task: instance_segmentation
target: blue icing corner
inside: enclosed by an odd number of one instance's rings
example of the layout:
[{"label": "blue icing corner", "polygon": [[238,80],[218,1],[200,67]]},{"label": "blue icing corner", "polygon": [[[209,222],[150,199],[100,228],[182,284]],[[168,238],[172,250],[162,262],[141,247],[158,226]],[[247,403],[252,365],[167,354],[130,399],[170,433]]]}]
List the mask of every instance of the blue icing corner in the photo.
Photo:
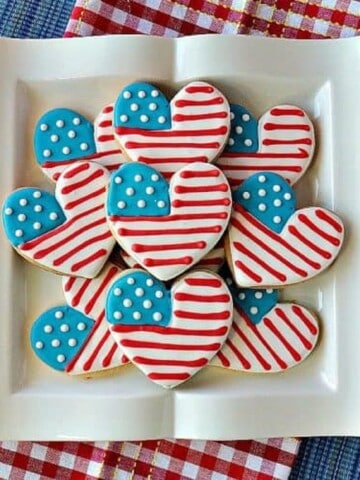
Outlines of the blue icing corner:
[{"label": "blue icing corner", "polygon": [[109,290],[106,302],[106,317],[108,322],[112,324],[122,325],[151,326],[159,326],[166,327],[169,323],[171,319],[171,298],[170,293],[165,287],[163,283],[144,271],[134,270],[122,276],[116,281],[113,284]]},{"label": "blue icing corner", "polygon": [[294,190],[286,181],[283,177],[271,172],[261,172],[248,177],[234,193],[234,200],[269,228],[275,232],[280,233],[291,216],[295,211],[296,203],[296,198]]},{"label": "blue icing corner", "polygon": [[34,146],[37,162],[41,165],[47,162],[65,162],[71,160],[76,160],[96,153],[96,149],[94,137],[94,129],[92,124],[82,115],[75,111],[64,108],[57,108],[47,112],[39,119],[35,128],[34,137]]},{"label": "blue icing corner", "polygon": [[169,185],[160,173],[148,165],[136,162],[123,164],[112,176],[109,187],[107,206],[108,215],[127,216],[164,216],[170,213]]},{"label": "blue icing corner", "polygon": [[231,126],[228,142],[225,149],[226,152],[241,153],[250,153],[257,152],[259,147],[258,128],[258,122],[250,113],[247,109],[240,105],[230,104]]},{"label": "blue icing corner", "polygon": [[144,82],[135,82],[125,87],[120,93],[115,103],[114,116],[114,123],[116,128],[123,127],[150,130],[164,130],[171,129],[171,112],[169,102],[162,92],[152,85]]},{"label": "blue icing corner", "polygon": [[4,227],[6,234],[12,245],[16,247],[52,230],[65,222],[66,218],[62,210],[55,197],[51,194],[43,190],[29,187],[16,190],[8,196],[4,203],[2,210],[2,218]]},{"label": "blue icing corner", "polygon": [[60,371],[65,371],[67,366],[80,351],[94,324],[92,320],[81,313],[68,306],[60,306],[49,309],[37,318],[32,327],[30,335],[31,345],[35,353],[44,363],[53,368]]}]

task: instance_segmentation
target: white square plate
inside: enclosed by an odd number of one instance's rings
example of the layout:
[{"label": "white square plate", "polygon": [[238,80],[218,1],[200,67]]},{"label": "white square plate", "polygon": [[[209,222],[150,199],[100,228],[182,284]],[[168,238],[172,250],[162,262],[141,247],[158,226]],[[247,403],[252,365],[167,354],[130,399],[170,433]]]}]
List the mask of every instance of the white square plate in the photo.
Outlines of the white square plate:
[{"label": "white square plate", "polygon": [[360,435],[360,384],[357,373],[360,368],[360,308],[357,289],[360,283],[360,208],[355,197],[360,188],[360,89],[360,39],[329,41],[292,41],[244,37],[200,36],[175,40],[132,36],[98,38],[40,41],[0,40],[0,144],[1,148],[0,187],[2,199],[15,188],[26,185],[52,188],[36,165],[32,149],[32,132],[37,118],[48,109],[60,106],[74,108],[93,118],[105,104],[115,99],[120,89],[129,82],[140,79],[154,82],[171,94],[191,80],[202,79],[212,82],[226,94],[231,102],[242,103],[257,116],[276,103],[295,103],[307,111],[315,122],[318,144],[314,164],[297,187],[301,206],[316,204],[335,210],[343,219],[347,228],[346,242],[338,260],[329,270],[315,279],[285,290],[283,298],[296,300],[318,312],[322,322],[322,334],[318,348],[303,364],[287,372],[273,375],[242,374],[209,367],[175,390],[166,391],[152,383],[132,366],[125,366],[118,375],[100,376],[89,380],[71,377],[52,371],[38,361],[30,351],[28,336],[32,321],[45,309],[63,302],[60,278],[29,265],[13,251],[0,231],[0,301],[1,311],[0,334],[0,439],[35,440],[73,439],[112,440],[166,437],[213,439],[234,439],[275,436],[342,434]]}]

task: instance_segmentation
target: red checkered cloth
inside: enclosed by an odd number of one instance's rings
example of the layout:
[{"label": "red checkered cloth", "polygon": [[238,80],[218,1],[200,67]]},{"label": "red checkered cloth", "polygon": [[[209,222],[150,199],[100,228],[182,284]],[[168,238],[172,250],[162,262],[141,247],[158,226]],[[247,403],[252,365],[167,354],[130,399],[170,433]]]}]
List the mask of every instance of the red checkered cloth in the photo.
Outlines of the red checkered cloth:
[{"label": "red checkered cloth", "polygon": [[298,447],[298,441],[294,439],[270,439],[265,441],[257,440],[226,442],[160,440],[156,441],[91,443],[61,442],[46,443],[16,442],[3,442],[0,447],[0,478],[10,480],[167,480],[267,480],[288,478]]},{"label": "red checkered cloth", "polygon": [[187,35],[210,33],[264,35],[291,38],[334,38],[355,36],[360,28],[360,2],[356,0],[314,0],[310,2],[302,0],[174,0],[77,0],[65,36],[83,36],[109,34],[138,33],[172,37]]}]

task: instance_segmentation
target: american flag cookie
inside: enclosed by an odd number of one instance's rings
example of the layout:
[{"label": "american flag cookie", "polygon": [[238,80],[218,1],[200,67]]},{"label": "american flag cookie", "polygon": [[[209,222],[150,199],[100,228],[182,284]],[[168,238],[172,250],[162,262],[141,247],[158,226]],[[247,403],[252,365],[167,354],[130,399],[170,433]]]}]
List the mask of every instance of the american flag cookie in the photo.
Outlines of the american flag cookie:
[{"label": "american flag cookie", "polygon": [[151,380],[165,388],[171,388],[183,383],[208,364],[220,349],[224,342],[230,329],[232,318],[232,299],[226,283],[220,276],[208,271],[191,271],[175,281],[170,290],[160,281],[143,270],[132,269],[124,272],[118,280],[113,283],[108,292],[106,304],[106,316],[113,337],[123,350],[128,358]]},{"label": "american flag cookie", "polygon": [[10,194],[3,205],[2,216],[5,232],[11,244],[19,254],[31,262],[59,274],[74,275],[89,278],[95,277],[104,265],[114,246],[115,242],[106,220],[105,209],[106,190],[109,179],[109,173],[105,168],[95,163],[87,161],[79,161],[67,168],[60,176],[56,184],[55,195],[43,190],[35,188],[21,188]]},{"label": "american flag cookie", "polygon": [[277,173],[281,175],[292,185],[300,179],[310,165],[314,153],[315,143],[314,129],[310,119],[304,110],[294,105],[279,105],[272,108],[268,111],[257,121],[244,106],[232,104],[230,108],[231,112],[231,132],[226,146],[216,164],[224,171],[232,188],[237,188],[243,181],[254,173],[263,171]]},{"label": "american flag cookie", "polygon": [[124,152],[130,160],[146,163],[154,167],[167,179],[187,164],[195,162],[213,162],[224,148],[230,131],[230,118],[229,105],[223,94],[213,86],[204,82],[192,82],[181,89],[170,102],[159,89],[149,83],[139,82],[133,83],[123,88],[116,100],[114,114],[115,134]]},{"label": "american flag cookie", "polygon": [[37,122],[34,133],[34,150],[36,159],[43,172],[52,180],[56,182],[62,172],[77,160],[95,161],[110,170],[118,168],[124,161],[119,144],[115,149],[113,144],[98,141],[105,136],[109,135],[109,118],[108,107],[101,111],[95,122],[95,128],[89,120],[78,112],[65,108],[55,108],[45,113]]},{"label": "american flag cookie", "polygon": [[303,306],[293,303],[283,303],[278,301],[278,290],[272,289],[255,289],[237,288],[229,276],[227,282],[233,297],[234,305],[233,323],[224,345],[212,361],[211,365],[234,370],[255,373],[272,373],[284,371],[299,364],[309,356],[317,344],[319,333],[319,324],[315,314]]},{"label": "american flag cookie", "polygon": [[131,162],[124,165],[112,175],[107,198],[107,210],[108,222],[115,238],[123,249],[140,265],[161,280],[171,280],[196,264],[212,250],[225,232],[231,213],[231,191],[225,176],[215,165],[197,162],[184,167],[173,176],[169,185],[160,173],[150,166],[137,162]]},{"label": "american flag cookie", "polygon": [[283,177],[271,172],[260,172],[246,179],[234,193],[233,211],[226,241],[226,255],[236,284],[246,288],[280,287],[304,281],[313,277],[328,268],[340,252],[344,236],[344,228],[341,219],[332,212],[320,207],[310,207],[296,210],[296,198],[294,190]]}]

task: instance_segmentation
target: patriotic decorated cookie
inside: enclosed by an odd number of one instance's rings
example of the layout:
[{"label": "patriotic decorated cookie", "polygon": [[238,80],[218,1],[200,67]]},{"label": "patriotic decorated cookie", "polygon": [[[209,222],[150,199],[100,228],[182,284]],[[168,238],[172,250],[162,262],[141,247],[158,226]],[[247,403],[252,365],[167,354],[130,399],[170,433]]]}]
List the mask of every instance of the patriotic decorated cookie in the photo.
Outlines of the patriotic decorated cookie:
[{"label": "patriotic decorated cookie", "polygon": [[167,290],[163,283],[142,270],[129,270],[110,286],[106,304],[106,318],[109,323],[112,335],[130,360],[151,380],[166,388],[172,388],[189,379],[202,368],[206,366],[222,346],[230,329],[232,318],[232,300],[229,290],[222,278],[211,272],[198,270],[185,275],[174,283],[171,290]]},{"label": "patriotic decorated cookie", "polygon": [[237,288],[232,284],[232,280],[228,279],[230,290],[233,296],[234,306],[233,324],[224,345],[210,365],[218,366],[234,370],[256,373],[272,373],[286,370],[302,362],[313,350],[316,346],[319,334],[318,320],[314,314],[304,307],[293,303],[278,303],[278,290],[268,289],[255,289]]},{"label": "patriotic decorated cookie", "polygon": [[314,129],[311,121],[305,112],[298,107],[291,105],[280,105],[272,108],[263,115],[258,122],[244,107],[238,105],[230,105],[231,113],[231,131],[226,147],[218,159],[217,164],[224,172],[227,177],[232,188],[236,188],[247,178],[254,173],[264,171],[277,173],[283,176],[292,186],[303,175],[309,166],[313,156],[315,145]]},{"label": "patriotic decorated cookie", "polygon": [[104,112],[106,108],[102,111],[96,121],[96,138],[94,138],[94,127],[88,119],[76,111],[64,108],[57,108],[47,112],[38,120],[34,134],[34,149],[36,159],[42,170],[51,180],[56,181],[62,172],[77,160],[96,161],[110,170],[119,167],[123,161],[119,145],[115,150],[114,146],[98,140],[108,136],[108,116],[113,114]]},{"label": "patriotic decorated cookie", "polygon": [[334,213],[319,207],[312,207],[295,210],[296,206],[295,192],[283,178],[275,173],[262,172],[249,177],[234,193],[233,211],[228,232],[227,257],[236,283],[243,287],[259,287],[272,286],[281,287],[303,281],[313,277],[324,270],[335,260],[343,244],[344,230],[342,222]]},{"label": "patriotic decorated cookie", "polygon": [[169,104],[163,93],[151,84],[140,82],[133,83],[127,86],[121,91],[115,104],[114,119],[116,136],[129,159],[149,164],[158,170],[168,180],[174,172],[193,162],[211,162],[216,159],[225,146],[230,130],[230,122],[229,105],[223,94],[210,84],[197,81],[189,84],[180,90]]},{"label": "patriotic decorated cookie", "polygon": [[95,163],[86,161],[76,162],[65,170],[60,176],[56,185],[55,196],[43,190],[34,188],[20,188],[9,195],[4,204],[2,214],[3,223],[6,234],[13,247],[26,259],[56,273],[74,275],[91,278],[97,275],[108,258],[115,243],[106,221],[105,208],[106,189],[109,179],[109,174],[105,168]]},{"label": "patriotic decorated cookie", "polygon": [[225,176],[215,165],[197,162],[183,168],[173,176],[169,186],[161,174],[148,165],[130,162],[124,165],[112,175],[107,198],[107,208],[108,222],[115,237],[122,248],[140,265],[160,280],[169,280],[177,276],[194,265],[210,252],[220,239],[226,229],[231,213],[231,192]]}]

